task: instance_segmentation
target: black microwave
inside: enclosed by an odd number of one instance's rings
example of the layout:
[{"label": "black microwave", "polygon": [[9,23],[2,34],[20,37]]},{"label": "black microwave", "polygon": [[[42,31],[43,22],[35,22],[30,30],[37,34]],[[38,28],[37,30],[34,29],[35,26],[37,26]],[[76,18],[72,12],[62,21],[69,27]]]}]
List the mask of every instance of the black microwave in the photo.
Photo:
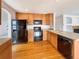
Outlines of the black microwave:
[{"label": "black microwave", "polygon": [[76,33],[79,33],[79,29],[74,29],[75,34]]},{"label": "black microwave", "polygon": [[42,25],[42,20],[34,20],[33,24],[36,25]]}]

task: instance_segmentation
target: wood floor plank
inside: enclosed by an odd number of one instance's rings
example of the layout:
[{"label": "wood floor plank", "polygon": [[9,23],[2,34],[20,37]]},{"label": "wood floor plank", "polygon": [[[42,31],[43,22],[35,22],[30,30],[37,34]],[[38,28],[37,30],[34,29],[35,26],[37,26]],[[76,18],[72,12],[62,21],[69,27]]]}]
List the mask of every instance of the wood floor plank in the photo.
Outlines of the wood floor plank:
[{"label": "wood floor plank", "polygon": [[56,49],[55,51],[55,47],[54,49],[47,41],[42,41],[40,42],[36,42],[25,44],[21,44],[13,45],[13,51],[12,49],[13,53],[13,59],[65,59]]}]

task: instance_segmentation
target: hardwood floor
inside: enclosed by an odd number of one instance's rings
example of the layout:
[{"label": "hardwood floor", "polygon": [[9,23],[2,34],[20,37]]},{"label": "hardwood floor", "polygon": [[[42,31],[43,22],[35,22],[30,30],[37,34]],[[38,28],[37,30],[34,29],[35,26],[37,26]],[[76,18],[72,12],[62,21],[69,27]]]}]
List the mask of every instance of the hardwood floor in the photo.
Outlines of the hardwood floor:
[{"label": "hardwood floor", "polygon": [[25,44],[21,44],[15,45],[13,47],[13,59],[66,59],[54,48],[46,41],[40,41],[42,42],[37,42]]}]

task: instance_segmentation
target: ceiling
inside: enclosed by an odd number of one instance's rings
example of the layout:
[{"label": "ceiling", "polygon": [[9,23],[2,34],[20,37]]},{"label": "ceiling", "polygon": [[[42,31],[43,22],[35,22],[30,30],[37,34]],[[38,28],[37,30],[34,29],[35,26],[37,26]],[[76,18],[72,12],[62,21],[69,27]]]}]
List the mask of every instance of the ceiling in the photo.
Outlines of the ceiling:
[{"label": "ceiling", "polygon": [[12,7],[18,12],[26,12],[39,13],[52,13],[50,12],[55,13],[59,13],[60,14],[61,13],[65,14],[63,13],[68,14],[79,14],[79,9],[78,4],[79,6],[79,0],[2,0]]}]

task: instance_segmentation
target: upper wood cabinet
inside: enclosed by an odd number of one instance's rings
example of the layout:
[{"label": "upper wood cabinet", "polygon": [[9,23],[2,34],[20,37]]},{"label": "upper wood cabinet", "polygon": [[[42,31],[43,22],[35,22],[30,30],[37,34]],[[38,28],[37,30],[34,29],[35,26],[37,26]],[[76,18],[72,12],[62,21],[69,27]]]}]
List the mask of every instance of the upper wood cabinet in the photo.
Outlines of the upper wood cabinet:
[{"label": "upper wood cabinet", "polygon": [[42,14],[34,14],[34,20],[42,20]]},{"label": "upper wood cabinet", "polygon": [[46,14],[42,14],[42,20],[43,24],[46,24]]},{"label": "upper wood cabinet", "polygon": [[34,20],[42,20],[42,24],[46,24],[46,14],[34,14]]},{"label": "upper wood cabinet", "polygon": [[46,14],[46,24],[51,25],[53,24],[53,14]]},{"label": "upper wood cabinet", "polygon": [[50,25],[53,25],[54,21],[54,14],[50,14]]},{"label": "upper wood cabinet", "polygon": [[47,25],[51,25],[53,22],[53,14],[40,14],[28,13],[16,13],[16,19],[26,19],[28,23],[29,24],[33,24],[33,21],[36,20],[42,20],[42,24]]},{"label": "upper wood cabinet", "polygon": [[16,19],[22,19],[20,20],[25,19],[27,20],[28,18],[28,14],[24,13],[16,13]]},{"label": "upper wood cabinet", "polygon": [[29,24],[33,24],[34,16],[35,15],[30,13],[28,16],[28,21],[27,19],[28,23]]},{"label": "upper wood cabinet", "polygon": [[1,23],[1,0],[0,1],[0,25]]}]

